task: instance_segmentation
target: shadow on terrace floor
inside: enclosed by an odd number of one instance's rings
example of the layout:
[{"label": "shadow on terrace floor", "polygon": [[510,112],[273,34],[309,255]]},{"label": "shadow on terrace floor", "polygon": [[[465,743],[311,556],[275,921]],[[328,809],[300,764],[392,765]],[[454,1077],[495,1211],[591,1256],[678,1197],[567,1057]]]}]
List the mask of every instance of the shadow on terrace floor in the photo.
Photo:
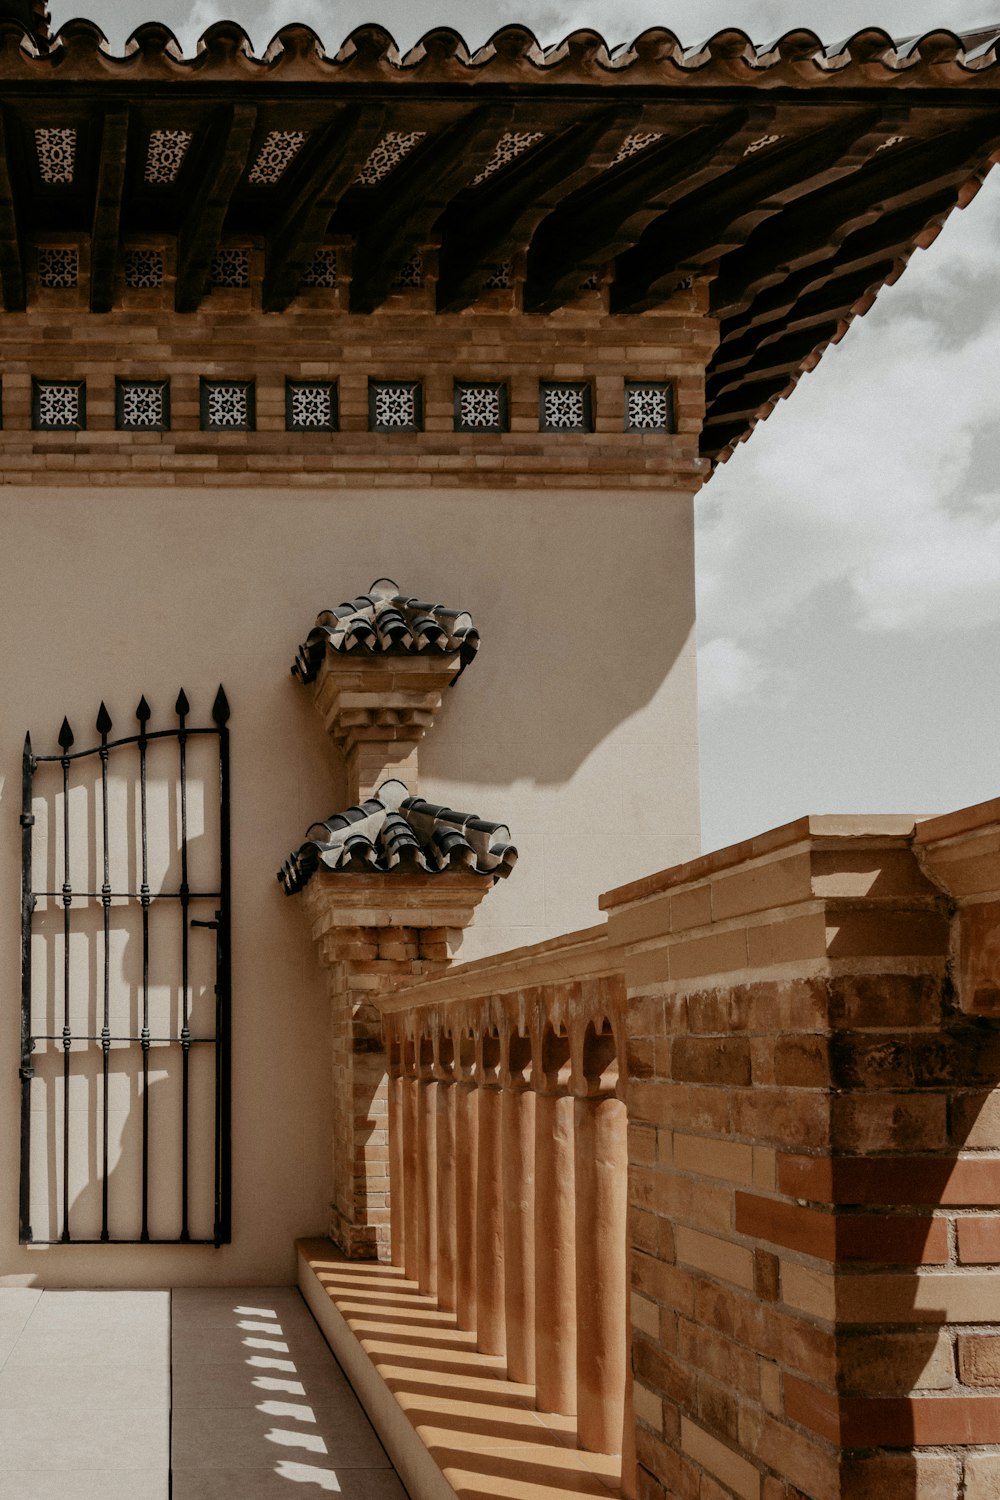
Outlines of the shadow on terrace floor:
[{"label": "shadow on terrace floor", "polygon": [[293,1288],[175,1290],[172,1295],[172,1500],[288,1500],[309,1492],[338,1494],[345,1500],[406,1500],[406,1494],[366,1417],[298,1293]]}]

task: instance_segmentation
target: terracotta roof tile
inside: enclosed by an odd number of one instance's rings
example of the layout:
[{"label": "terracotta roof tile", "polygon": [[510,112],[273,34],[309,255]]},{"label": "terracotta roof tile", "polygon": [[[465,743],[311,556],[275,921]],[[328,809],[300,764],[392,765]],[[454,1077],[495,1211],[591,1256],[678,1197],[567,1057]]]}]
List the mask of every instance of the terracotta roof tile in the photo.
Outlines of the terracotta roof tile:
[{"label": "terracotta roof tile", "polygon": [[391,779],[380,786],[376,796],[310,827],[305,841],[284,863],[277,877],[288,895],[300,891],[318,869],[359,873],[403,873],[420,870],[432,875],[458,869],[494,880],[508,876],[518,858],[507,827],[408,795],[404,783]]},{"label": "terracotta roof tile", "polygon": [[298,650],[291,672],[305,684],[314,681],[325,652],[370,654],[461,653],[460,674],[478,652],[480,637],[469,613],[401,594],[393,580],[381,579],[374,582],[368,592],[318,615],[315,626]]}]

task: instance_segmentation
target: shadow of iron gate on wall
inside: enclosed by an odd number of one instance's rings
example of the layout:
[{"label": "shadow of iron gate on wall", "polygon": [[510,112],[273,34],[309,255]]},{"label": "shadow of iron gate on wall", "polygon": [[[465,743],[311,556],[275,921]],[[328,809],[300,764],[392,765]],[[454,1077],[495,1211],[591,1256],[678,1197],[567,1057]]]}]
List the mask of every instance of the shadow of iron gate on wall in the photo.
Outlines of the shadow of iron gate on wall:
[{"label": "shadow of iron gate on wall", "polygon": [[75,751],[73,730],[64,718],[55,754],[35,754],[29,734],[23,755],[20,1235],[21,1244],[174,1243],[219,1245],[231,1241],[231,1070],[229,704],[220,686],[207,728],[189,725],[190,704],[182,690],[175,705],[176,724],[151,730],[151,709],[143,696],[135,712],[138,732],[111,740],[112,720],[103,701],[96,722],[99,744]]}]

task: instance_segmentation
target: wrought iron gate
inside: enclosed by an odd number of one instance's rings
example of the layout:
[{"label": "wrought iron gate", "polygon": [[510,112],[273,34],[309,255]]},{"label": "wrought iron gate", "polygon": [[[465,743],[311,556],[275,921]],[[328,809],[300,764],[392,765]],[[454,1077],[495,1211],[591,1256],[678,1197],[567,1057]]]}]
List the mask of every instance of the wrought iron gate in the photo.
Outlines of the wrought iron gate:
[{"label": "wrought iron gate", "polygon": [[[220,686],[208,728],[188,725],[190,706],[182,690],[175,703],[176,725],[150,730],[151,709],[143,696],[135,713],[139,732],[111,740],[112,721],[103,701],[96,722],[99,744],[75,751],[73,731],[65,718],[58,736],[59,754],[37,755],[26,737],[23,760],[22,845],[22,989],[20,1243],[227,1243],[231,1240],[229,704]],[[34,1211],[48,1220],[48,1233],[32,1233]],[[47,877],[36,890],[33,869],[41,855]],[[111,1119],[123,1127],[112,1161]],[[40,1206],[32,1196],[41,1175],[47,1196]],[[150,1107],[154,1086],[161,1088],[167,1105]],[[133,949],[131,982],[126,972],[129,946]]]}]

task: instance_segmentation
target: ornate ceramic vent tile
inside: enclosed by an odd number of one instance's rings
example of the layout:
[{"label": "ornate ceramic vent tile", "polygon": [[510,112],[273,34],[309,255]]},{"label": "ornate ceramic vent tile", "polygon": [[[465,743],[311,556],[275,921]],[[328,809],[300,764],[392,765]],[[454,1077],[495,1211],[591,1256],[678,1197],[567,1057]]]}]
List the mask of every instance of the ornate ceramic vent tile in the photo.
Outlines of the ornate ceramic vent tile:
[{"label": "ornate ceramic vent tile", "polygon": [[250,274],[250,251],[248,247],[228,247],[218,250],[213,258],[211,269],[211,286],[218,288],[243,288],[249,286]]},{"label": "ornate ceramic vent tile", "polygon": [[154,380],[144,381],[119,379],[116,384],[116,426],[119,430],[150,431],[165,431],[169,429],[169,384],[167,380]]},{"label": "ornate ceramic vent tile", "polygon": [[419,381],[373,380],[369,381],[369,429],[376,432],[415,432],[422,430],[422,387]]},{"label": "ornate ceramic vent tile", "polygon": [[373,186],[382,181],[426,135],[426,131],[404,132],[395,131],[388,133],[371,152],[356,180],[359,186]]},{"label": "ornate ceramic vent tile", "polygon": [[85,405],[85,381],[62,381],[32,379],[32,425],[35,430],[64,430],[79,431],[86,427]]},{"label": "ornate ceramic vent tile", "polygon": [[782,135],[774,134],[769,134],[763,136],[752,142],[747,146],[744,152],[744,157],[755,154],[760,151],[768,148],[783,139]]},{"label": "ornate ceramic vent tile", "polygon": [[201,428],[207,431],[252,431],[255,427],[255,390],[253,381],[241,380],[214,380],[201,378]]},{"label": "ornate ceramic vent tile", "polygon": [[35,128],[35,140],[40,176],[45,184],[70,184],[74,180],[77,134],[75,128],[50,127]]},{"label": "ornate ceramic vent tile", "polygon": [[512,286],[513,265],[511,260],[506,260],[495,265],[484,282],[484,290],[507,289]]},{"label": "ornate ceramic vent tile", "polygon": [[657,131],[635,133],[628,136],[622,143],[611,166],[617,166],[663,138],[663,132]]},{"label": "ornate ceramic vent tile", "polygon": [[398,270],[393,280],[393,288],[418,288],[423,286],[423,255],[418,251],[413,254]]},{"label": "ornate ceramic vent tile", "polygon": [[625,385],[625,430],[668,432],[674,431],[673,394],[671,385],[667,382],[645,382],[627,381]]},{"label": "ornate ceramic vent tile", "polygon": [[160,287],[164,284],[165,268],[163,251],[158,249],[135,248],[124,250],[124,270],[125,286],[134,289],[147,289]]},{"label": "ornate ceramic vent tile", "polygon": [[287,380],[286,385],[286,429],[292,431],[336,431],[338,427],[338,394],[336,382],[306,381]]},{"label": "ornate ceramic vent tile", "polygon": [[542,431],[564,431],[591,432],[593,428],[593,400],[590,382],[541,382],[539,390],[539,424]]},{"label": "ornate ceramic vent tile", "polygon": [[78,285],[79,273],[79,252],[76,246],[69,247],[40,247],[38,251],[38,281],[41,286],[47,288],[73,288]]},{"label": "ornate ceramic vent tile", "polygon": [[328,288],[335,288],[337,284],[337,252],[335,247],[321,247],[316,251],[310,264],[302,278],[302,284],[307,287]]},{"label": "ornate ceramic vent tile", "polygon": [[472,186],[477,186],[516,159],[526,151],[543,139],[543,132],[507,132],[502,135],[490,160],[481,172],[473,179]]},{"label": "ornate ceramic vent tile", "polygon": [[191,132],[181,129],[157,129],[152,131],[149,139],[144,177],[146,184],[161,185],[173,183],[177,177],[193,137]]},{"label": "ornate ceramic vent tile", "polygon": [[502,382],[464,382],[456,381],[454,399],[454,423],[456,432],[502,432],[509,429],[507,385]]},{"label": "ornate ceramic vent tile", "polygon": [[580,286],[580,291],[600,290],[600,278],[599,273],[594,272],[583,281]]},{"label": "ornate ceramic vent tile", "polygon": [[297,130],[274,130],[267,134],[249,175],[248,182],[254,185],[272,185],[278,182],[307,139],[309,132]]}]

